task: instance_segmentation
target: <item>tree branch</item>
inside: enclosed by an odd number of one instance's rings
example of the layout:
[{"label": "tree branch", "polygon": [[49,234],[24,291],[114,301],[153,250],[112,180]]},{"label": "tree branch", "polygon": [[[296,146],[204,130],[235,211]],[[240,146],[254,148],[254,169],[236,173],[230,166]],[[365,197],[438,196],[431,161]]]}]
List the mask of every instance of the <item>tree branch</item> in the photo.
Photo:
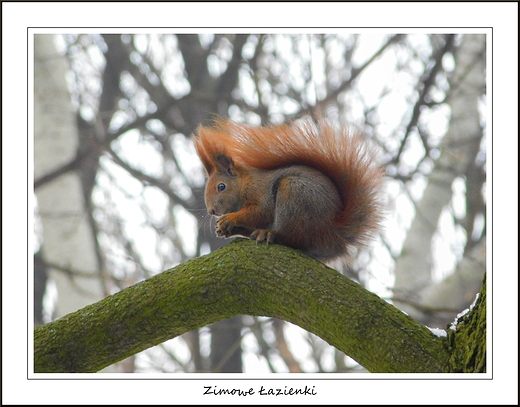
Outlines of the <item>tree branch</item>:
[{"label": "tree branch", "polygon": [[350,279],[293,249],[277,245],[258,245],[246,239],[239,240],[211,254],[184,263],[53,322],[37,327],[34,333],[34,372],[94,372],[143,350],[194,329],[237,315],[270,316],[291,322],[319,336],[357,361],[371,372],[443,372],[447,370],[449,354],[446,338],[437,337],[426,328]]}]

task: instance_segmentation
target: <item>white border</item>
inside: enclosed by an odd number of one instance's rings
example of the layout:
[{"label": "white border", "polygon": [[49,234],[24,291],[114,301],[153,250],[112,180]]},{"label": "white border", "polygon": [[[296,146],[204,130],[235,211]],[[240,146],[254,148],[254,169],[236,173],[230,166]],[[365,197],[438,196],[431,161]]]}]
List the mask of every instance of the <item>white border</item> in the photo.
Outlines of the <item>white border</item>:
[{"label": "white border", "polygon": [[[333,404],[371,403],[376,404],[456,404],[460,403],[491,404],[514,402],[512,390],[517,389],[517,302],[518,272],[517,243],[517,189],[518,141],[518,42],[518,5],[514,3],[392,3],[171,3],[57,3],[2,3],[3,58],[2,187],[3,251],[2,258],[2,333],[3,404],[84,404],[100,402],[104,404],[254,404],[262,403]],[[484,32],[479,27],[493,27],[494,42],[493,115],[493,145],[497,159],[494,164],[494,252],[496,273],[488,289],[499,293],[494,300],[494,331],[495,347],[493,380],[411,380],[439,378],[446,379],[446,375],[371,375],[358,380],[352,375],[334,375],[330,377],[357,380],[312,380],[313,375],[274,375],[279,381],[222,381],[223,376],[196,376],[197,380],[131,380],[63,380],[71,375],[52,375],[52,380],[27,380],[27,344],[22,340],[27,330],[24,314],[27,308],[26,273],[27,227],[26,194],[19,186],[26,182],[27,164],[26,113],[27,109],[26,72],[27,27],[71,27],[67,29],[41,28],[33,31],[50,33],[78,31],[75,27],[188,27],[182,30],[172,28],[170,32],[201,32],[197,27],[246,27],[242,29],[234,28],[231,32],[286,32],[286,29],[252,29],[247,27],[296,27],[303,32],[338,32],[328,27],[357,27],[345,31],[363,32],[368,27],[448,27],[425,30],[429,32]],[[236,396],[201,396],[205,385],[247,388],[261,385],[277,387],[303,387],[307,381],[292,381],[299,376],[310,380],[307,384],[316,386],[318,396],[243,398]],[[132,379],[154,379],[179,378],[179,375],[133,375]],[[377,28],[386,32],[415,32],[422,29],[405,29]],[[474,375],[458,375],[453,379],[475,379]],[[100,32],[100,28],[81,28],[82,32]],[[76,378],[99,378],[98,375],[72,375]],[[114,28],[102,32],[121,32],[125,30]],[[213,32],[230,30],[213,28]],[[143,31],[129,28],[127,32]],[[325,27],[312,29],[302,27]]]}]

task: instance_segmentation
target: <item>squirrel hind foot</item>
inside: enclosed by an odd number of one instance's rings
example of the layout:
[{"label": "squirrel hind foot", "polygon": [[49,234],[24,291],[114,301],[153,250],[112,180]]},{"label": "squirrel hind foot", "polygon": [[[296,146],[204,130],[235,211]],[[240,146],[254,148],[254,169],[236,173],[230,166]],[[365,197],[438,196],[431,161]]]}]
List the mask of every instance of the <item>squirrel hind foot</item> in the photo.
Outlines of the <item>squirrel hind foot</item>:
[{"label": "squirrel hind foot", "polygon": [[257,229],[251,233],[250,238],[252,240],[256,240],[257,243],[266,241],[266,245],[267,244],[273,243],[275,239],[276,233],[277,232],[273,230]]}]

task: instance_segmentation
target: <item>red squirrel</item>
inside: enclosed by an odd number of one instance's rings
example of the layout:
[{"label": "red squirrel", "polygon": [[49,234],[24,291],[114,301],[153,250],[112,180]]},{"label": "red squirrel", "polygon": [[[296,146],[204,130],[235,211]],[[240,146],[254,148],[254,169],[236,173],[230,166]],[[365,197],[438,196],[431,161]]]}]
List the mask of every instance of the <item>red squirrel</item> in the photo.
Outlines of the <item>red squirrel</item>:
[{"label": "red squirrel", "polygon": [[361,137],[344,130],[338,131],[326,120],[322,118],[315,121],[309,116],[287,124],[265,127],[252,127],[227,120],[217,120],[212,127],[199,127],[194,140],[196,150],[205,168],[208,178],[205,193],[205,202],[209,214],[217,216],[216,235],[222,237],[239,235],[253,239],[258,242],[279,243],[298,249],[320,261],[329,261],[339,257],[349,258],[352,248],[366,245],[377,231],[382,220],[381,189],[384,171],[375,164],[375,153],[372,147]]}]

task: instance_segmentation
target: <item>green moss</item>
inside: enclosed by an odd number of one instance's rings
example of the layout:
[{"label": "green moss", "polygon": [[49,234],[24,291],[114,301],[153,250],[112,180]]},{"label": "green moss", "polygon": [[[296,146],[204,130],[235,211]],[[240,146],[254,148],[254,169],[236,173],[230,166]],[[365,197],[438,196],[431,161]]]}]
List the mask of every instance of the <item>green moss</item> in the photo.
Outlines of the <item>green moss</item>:
[{"label": "green moss", "polygon": [[486,295],[486,276],[484,276],[483,286],[472,310],[457,320],[456,329],[448,329],[448,339],[450,356],[449,361],[449,368],[450,372],[461,373],[486,373],[486,336],[487,332]]},{"label": "green moss", "polygon": [[35,372],[94,372],[147,348],[189,331],[236,315],[271,316],[291,322],[319,336],[373,372],[442,372],[447,371],[449,352],[446,340],[435,336],[427,329],[348,278],[295,250],[277,245],[259,245],[243,238],[207,256],[192,260],[124,290],[99,302],[35,330]]}]

